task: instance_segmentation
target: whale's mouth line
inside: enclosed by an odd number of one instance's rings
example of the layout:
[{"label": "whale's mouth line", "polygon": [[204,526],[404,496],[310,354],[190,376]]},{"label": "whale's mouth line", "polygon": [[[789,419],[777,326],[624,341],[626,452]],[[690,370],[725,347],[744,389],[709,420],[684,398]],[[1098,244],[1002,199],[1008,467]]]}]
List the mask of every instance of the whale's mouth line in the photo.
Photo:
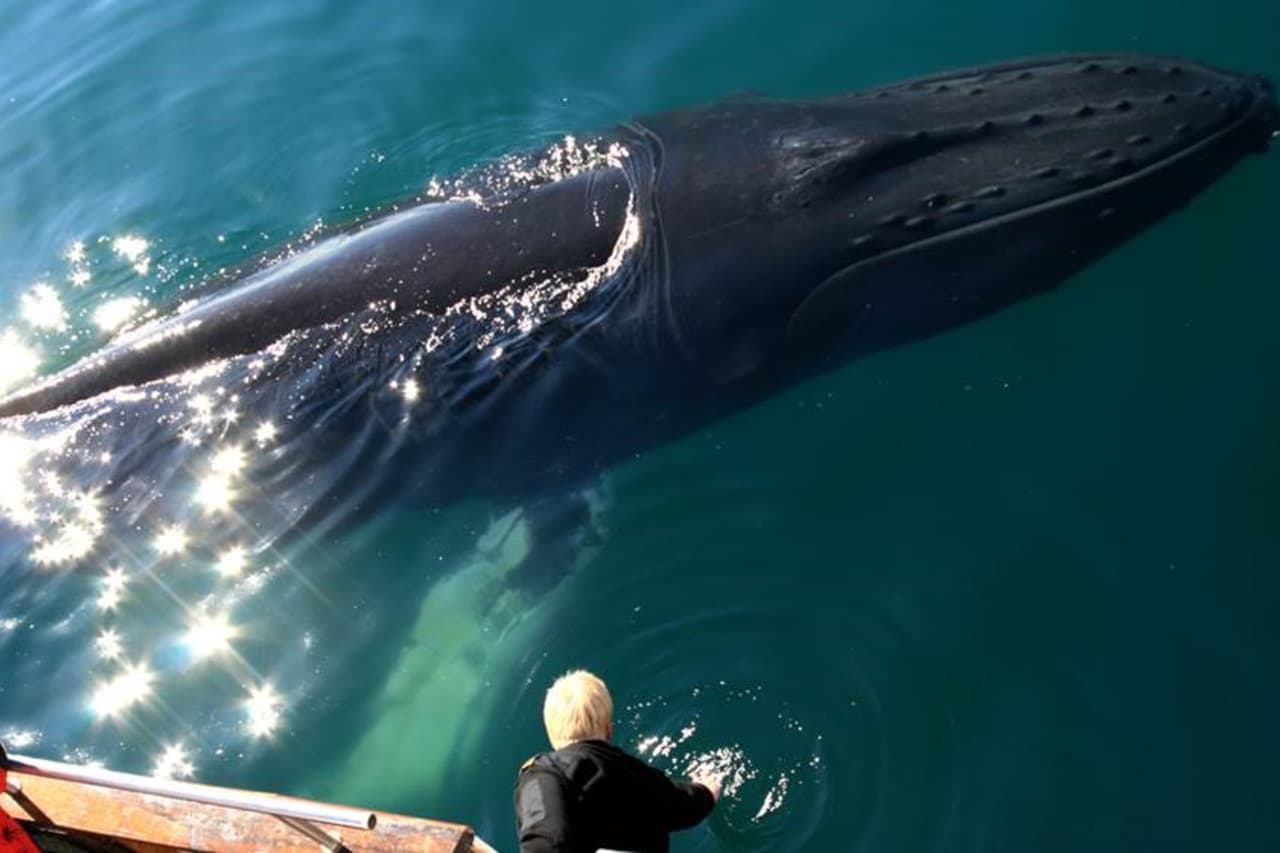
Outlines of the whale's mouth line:
[{"label": "whale's mouth line", "polygon": [[[899,256],[918,249],[971,235],[1064,206],[1068,206],[1134,185],[1201,153],[1224,138],[1246,126],[1253,119],[1249,111],[1189,146],[1128,174],[1085,189],[1071,192],[977,222],[961,226],[896,246],[886,251],[861,257],[846,269],[865,263]],[[1272,134],[1272,139],[1280,138],[1279,130]]]}]

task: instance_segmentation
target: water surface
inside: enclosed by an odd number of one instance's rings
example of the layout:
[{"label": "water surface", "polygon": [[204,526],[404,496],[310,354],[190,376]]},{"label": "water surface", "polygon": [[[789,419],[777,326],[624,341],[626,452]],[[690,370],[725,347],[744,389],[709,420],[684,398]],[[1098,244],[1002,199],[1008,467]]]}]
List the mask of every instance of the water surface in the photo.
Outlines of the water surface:
[{"label": "water surface", "polygon": [[[1249,161],[1181,213],[1052,294],[937,339],[867,359],[612,470],[594,492],[593,534],[572,575],[545,595],[510,594],[509,574],[527,547],[521,517],[476,499],[430,513],[403,503],[360,507],[362,523],[235,560],[238,531],[288,528],[291,516],[267,473],[288,477],[287,424],[271,435],[217,394],[188,413],[198,449],[172,449],[171,483],[195,486],[209,469],[253,472],[234,518],[183,505],[178,487],[83,557],[36,565],[32,543],[8,532],[0,543],[0,735],[17,752],[292,792],[472,823],[501,850],[515,849],[509,798],[516,767],[543,744],[538,714],[544,685],[567,667],[590,666],[614,685],[619,739],[671,771],[709,763],[731,772],[731,794],[707,825],[679,837],[681,850],[985,850],[1276,849],[1280,820],[1274,811],[1280,544],[1280,403],[1276,398],[1280,157]],[[732,2],[612,4],[40,3],[5,13],[0,33],[0,331],[37,349],[42,373],[66,364],[105,338],[92,319],[105,302],[165,305],[257,255],[422,191],[430,178],[642,113],[750,89],[792,96],[829,93],[957,65],[1058,50],[1135,50],[1176,53],[1280,78],[1280,8],[1272,3],[973,2]],[[57,294],[66,326],[37,329],[23,299]],[[84,506],[44,482],[42,494],[73,524]],[[159,467],[167,457],[151,446],[133,449]],[[188,542],[160,537],[181,520]]]}]

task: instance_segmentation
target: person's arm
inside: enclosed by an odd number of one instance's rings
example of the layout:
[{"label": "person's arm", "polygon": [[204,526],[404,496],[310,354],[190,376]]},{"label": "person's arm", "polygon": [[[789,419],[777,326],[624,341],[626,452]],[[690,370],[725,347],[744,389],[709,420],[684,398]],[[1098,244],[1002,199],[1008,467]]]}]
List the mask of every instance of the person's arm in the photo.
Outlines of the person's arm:
[{"label": "person's arm", "polygon": [[692,782],[678,782],[666,778],[666,783],[669,788],[665,813],[667,828],[670,831],[685,829],[696,825],[710,814],[716,804],[716,796],[710,788],[704,784]]},{"label": "person's arm", "polygon": [[521,772],[516,788],[515,797],[516,821],[521,853],[555,853],[575,849],[572,826],[568,818],[563,779],[558,773],[535,765]]}]

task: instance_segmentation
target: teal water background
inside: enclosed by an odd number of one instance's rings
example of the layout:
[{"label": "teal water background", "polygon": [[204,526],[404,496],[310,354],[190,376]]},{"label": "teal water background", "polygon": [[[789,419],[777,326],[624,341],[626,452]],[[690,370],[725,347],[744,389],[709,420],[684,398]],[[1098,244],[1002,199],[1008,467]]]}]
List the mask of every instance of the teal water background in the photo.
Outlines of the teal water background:
[{"label": "teal water background", "polygon": [[[199,779],[300,793],[472,823],[501,850],[515,850],[509,791],[520,761],[542,747],[541,689],[560,670],[585,664],[608,677],[619,705],[618,738],[630,748],[668,737],[650,756],[668,770],[701,760],[731,768],[740,783],[708,824],[680,837],[681,850],[1275,850],[1280,844],[1276,660],[1280,659],[1280,409],[1274,374],[1280,359],[1280,154],[1245,163],[1191,206],[1052,294],[940,338],[864,360],[611,472],[600,549],[546,598],[515,614],[479,616],[491,578],[476,545],[490,527],[489,508],[469,505],[427,520],[391,507],[321,568],[304,565],[243,606],[244,652],[265,673],[301,640],[309,651],[280,678],[307,685],[268,738],[249,738],[203,718],[93,721],[69,675],[95,634],[77,587],[41,571],[0,577],[0,734],[34,754],[104,759],[121,769],[148,771],[165,746],[181,741]],[[484,159],[640,114],[751,88],[779,96],[831,93],[954,66],[1050,51],[1125,50],[1176,53],[1280,79],[1280,5],[1264,2],[908,2],[393,3],[44,3],[7,6],[0,18],[0,324],[17,327],[20,298],[36,281],[56,282],[73,314],[111,296],[140,294],[159,304],[210,274],[298,236],[318,219],[339,223]],[[144,236],[152,263],[142,275],[108,249],[120,235]],[[90,335],[46,345],[45,371],[94,346]],[[176,690],[225,694],[226,673],[193,671]],[[69,287],[68,246],[87,243],[92,281]],[[47,677],[70,687],[54,700],[38,682]]]}]

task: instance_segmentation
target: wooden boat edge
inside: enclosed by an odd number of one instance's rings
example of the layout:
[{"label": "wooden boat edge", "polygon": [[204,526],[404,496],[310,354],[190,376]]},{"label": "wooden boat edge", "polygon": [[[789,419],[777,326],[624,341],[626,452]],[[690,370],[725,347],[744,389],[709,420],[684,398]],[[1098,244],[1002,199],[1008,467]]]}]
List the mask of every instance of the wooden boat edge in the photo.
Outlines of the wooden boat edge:
[{"label": "wooden boat edge", "polygon": [[[0,796],[0,806],[18,821],[33,827],[50,827],[112,840],[138,853],[164,853],[168,851],[193,851],[197,853],[315,853],[323,847],[276,816],[149,794],[143,794],[42,777],[11,769],[8,775],[10,792]],[[324,831],[350,850],[365,853],[459,853],[489,849],[468,826],[391,813],[375,812],[378,821],[373,829],[323,827]],[[289,797],[279,797],[281,802],[307,802]]]}]

